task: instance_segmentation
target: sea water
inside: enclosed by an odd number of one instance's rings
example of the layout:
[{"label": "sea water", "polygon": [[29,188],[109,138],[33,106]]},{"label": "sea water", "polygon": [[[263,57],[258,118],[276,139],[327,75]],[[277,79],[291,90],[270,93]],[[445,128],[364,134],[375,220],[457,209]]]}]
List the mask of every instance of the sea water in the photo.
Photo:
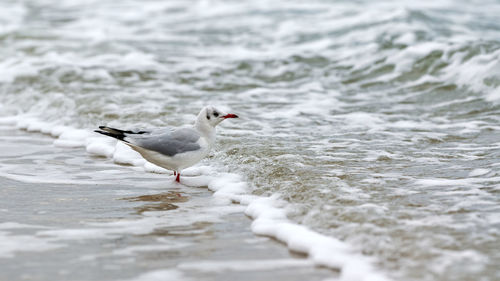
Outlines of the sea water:
[{"label": "sea water", "polygon": [[[500,278],[500,161],[500,2],[494,1],[105,1],[1,1],[0,6],[0,107],[3,125],[50,135],[56,139],[44,141],[48,149],[79,149],[104,158],[91,165],[104,165],[101,173],[86,171],[86,160],[68,153],[63,159],[38,152],[30,156],[31,173],[18,172],[30,168],[26,161],[3,160],[0,174],[7,179],[34,184],[101,184],[118,172],[111,165],[131,165],[135,180],[169,178],[165,171],[145,161],[124,146],[91,133],[99,125],[134,128],[183,125],[192,121],[202,106],[213,103],[239,115],[240,119],[223,122],[218,130],[217,147],[207,160],[186,173],[187,184],[210,187],[219,207],[240,203],[240,211],[255,219],[250,227],[256,234],[274,237],[292,250],[306,254],[314,264],[338,270],[344,280],[496,280]],[[6,245],[27,245],[25,251],[51,252],[65,246],[62,241],[95,235],[112,236],[117,232],[140,235],[162,227],[165,222],[155,216],[143,220],[139,231],[127,217],[107,233],[102,225],[93,228],[44,229],[44,225],[25,225],[18,221],[5,221],[0,227]],[[181,280],[179,270],[190,265],[141,274],[144,279],[167,275]],[[36,236],[11,235],[14,230],[36,228]],[[5,259],[16,255],[17,250],[5,248],[0,253]],[[72,164],[59,170],[51,165],[34,165],[55,162]],[[25,136],[12,136],[4,140],[15,148],[15,139]],[[162,247],[183,247],[158,240]],[[207,221],[221,219],[209,211]],[[123,251],[133,254],[133,247]]]}]

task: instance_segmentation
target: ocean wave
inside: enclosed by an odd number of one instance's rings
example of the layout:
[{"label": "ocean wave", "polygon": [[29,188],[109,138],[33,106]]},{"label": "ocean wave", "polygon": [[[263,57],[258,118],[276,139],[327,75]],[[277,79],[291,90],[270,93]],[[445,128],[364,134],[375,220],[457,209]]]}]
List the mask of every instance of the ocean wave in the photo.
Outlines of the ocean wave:
[{"label": "ocean wave", "polygon": [[[46,1],[0,4],[0,43],[4,47],[0,53],[0,108],[4,115],[22,115],[24,119],[15,121],[19,128],[54,135],[57,145],[83,147],[90,153],[112,158],[117,163],[133,165],[149,171],[161,171],[122,151],[120,147],[78,134],[66,128],[90,128],[101,123],[132,126],[159,126],[184,124],[192,121],[192,114],[205,104],[215,103],[237,108],[242,120],[237,124],[224,124],[220,141],[225,150],[212,156],[220,163],[234,167],[234,172],[247,177],[255,195],[280,194],[288,204],[288,219],[333,239],[346,241],[360,252],[376,258],[376,264],[400,280],[470,280],[482,276],[493,281],[498,258],[489,242],[497,239],[493,203],[498,203],[497,170],[500,99],[500,24],[497,19],[500,9],[497,1],[436,1],[428,2],[394,1],[375,2],[367,1],[308,2],[292,1],[198,1],[188,4],[182,1],[125,2],[103,1],[81,2],[69,1]],[[279,237],[278,230],[269,228],[268,232]],[[282,241],[293,239],[284,234]]]}]

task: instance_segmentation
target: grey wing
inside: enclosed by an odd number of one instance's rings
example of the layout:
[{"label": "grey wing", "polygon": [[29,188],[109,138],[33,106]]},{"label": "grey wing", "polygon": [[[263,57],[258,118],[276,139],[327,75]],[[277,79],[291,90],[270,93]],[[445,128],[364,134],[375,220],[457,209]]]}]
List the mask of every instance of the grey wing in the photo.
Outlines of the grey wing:
[{"label": "grey wing", "polygon": [[161,134],[152,134],[137,136],[130,136],[124,139],[133,145],[157,152],[169,156],[173,156],[180,153],[197,150],[201,148],[197,142],[200,138],[200,134],[192,128],[183,128],[172,131],[168,131]]}]

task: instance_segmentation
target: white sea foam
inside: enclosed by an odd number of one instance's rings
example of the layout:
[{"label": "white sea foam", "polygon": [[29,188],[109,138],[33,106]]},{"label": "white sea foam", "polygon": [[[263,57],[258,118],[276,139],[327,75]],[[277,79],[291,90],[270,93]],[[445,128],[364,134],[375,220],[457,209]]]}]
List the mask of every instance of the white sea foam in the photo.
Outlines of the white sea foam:
[{"label": "white sea foam", "polygon": [[100,181],[96,180],[86,180],[66,178],[67,179],[55,178],[53,176],[35,175],[29,175],[17,174],[12,172],[7,169],[9,168],[4,165],[0,170],[0,176],[13,180],[21,182],[30,183],[43,183],[60,184],[64,184],[93,185],[98,184],[107,185],[112,183],[104,183]]},{"label": "white sea foam", "polygon": [[[170,172],[148,163],[127,146],[95,135],[89,130],[84,142],[67,132],[73,130],[58,123],[84,129],[99,120],[118,126],[128,124],[152,126],[177,125],[192,121],[190,113],[215,100],[238,108],[241,118],[238,125],[223,124],[222,136],[228,152],[215,153],[209,162],[232,161],[242,163],[236,168],[254,180],[260,194],[277,191],[299,205],[297,213],[288,213],[291,207],[274,206],[282,211],[263,208],[272,221],[281,222],[290,217],[334,237],[339,237],[381,259],[381,264],[403,280],[427,272],[421,279],[432,280],[454,276],[465,280],[468,268],[450,265],[434,271],[434,264],[458,260],[441,249],[438,233],[448,237],[444,247],[476,250],[491,255],[490,259],[464,259],[488,265],[475,279],[495,276],[490,269],[496,258],[487,242],[495,238],[496,211],[489,205],[497,202],[499,166],[495,161],[499,146],[495,138],[499,130],[498,105],[500,98],[498,75],[499,4],[494,1],[434,1],[334,2],[315,1],[282,3],[262,0],[233,2],[221,1],[200,1],[188,4],[182,1],[127,1],[126,5],[107,1],[40,1],[26,3],[22,1],[0,4],[0,34],[4,44],[0,55],[1,113],[6,114],[30,113],[21,118],[1,119],[2,129],[12,126],[57,137],[66,133],[65,139],[56,139],[57,150],[74,147],[57,159],[37,159],[21,173],[14,165],[16,161],[26,161],[36,149],[26,148],[21,158],[2,163],[1,172],[13,179],[29,182],[98,183],[114,177],[112,162],[129,166],[115,169],[130,169],[147,190],[161,190],[173,179]],[[224,173],[229,167],[209,168],[197,166],[183,172],[185,188],[207,186],[214,191],[216,203],[240,202],[239,209],[262,198],[251,194],[253,182]],[[83,147],[94,157],[86,161],[103,164],[103,171],[91,175],[76,170],[50,171],[43,166],[52,160],[85,168],[84,160],[67,158]],[[280,234],[270,222],[268,232],[288,240],[287,234]],[[4,156],[15,155],[16,145],[8,145]],[[469,224],[470,229],[460,232],[452,229]],[[308,253],[308,246],[297,243],[297,247]],[[147,179],[163,179],[163,185]],[[135,171],[155,173],[142,175]]]},{"label": "white sea foam", "polygon": [[192,279],[185,277],[185,275],[180,271],[176,269],[165,269],[163,270],[158,270],[149,272],[142,274],[141,275],[131,279],[127,279],[126,281],[187,281],[192,280]]},{"label": "white sea foam", "polygon": [[86,151],[90,154],[96,155],[97,156],[101,156],[109,158],[112,157],[115,151],[116,141],[112,139],[108,138],[96,137],[91,137],[86,139],[86,143],[85,145]]},{"label": "white sea foam", "polygon": [[39,228],[41,229],[48,228],[47,226],[37,225],[24,224],[16,222],[3,222],[5,223],[0,223],[0,229],[6,229],[4,230],[13,229],[26,229],[33,228],[37,229]]},{"label": "white sea foam", "polygon": [[280,200],[276,197],[272,198],[259,198],[250,203],[245,213],[253,218],[252,231],[257,234],[273,237],[285,243],[291,250],[302,253],[307,254],[316,264],[341,270],[340,280],[387,280],[386,278],[371,267],[369,259],[355,252],[349,245],[334,238],[319,234],[311,230],[304,226],[292,223],[286,217],[286,213],[284,209],[286,203]]},{"label": "white sea foam", "polygon": [[85,146],[87,142],[87,138],[91,136],[91,134],[88,130],[78,129],[69,129],[62,132],[54,142],[54,145],[61,147],[85,147]]},{"label": "white sea foam", "polygon": [[447,44],[435,42],[425,42],[408,47],[396,55],[391,57],[388,62],[395,64],[397,72],[402,72],[407,71],[411,68],[414,63],[414,61],[427,55],[434,51],[441,51],[447,48]]},{"label": "white sea foam", "polygon": [[171,251],[181,249],[186,247],[190,245],[189,243],[180,243],[176,242],[175,244],[170,242],[171,243],[166,243],[163,241],[158,241],[160,242],[156,244],[136,246],[132,246],[117,250],[113,251],[112,255],[133,255],[137,253],[138,252],[149,252],[160,251],[162,252],[167,251]]},{"label": "white sea foam", "polygon": [[258,260],[242,260],[220,261],[201,261],[180,263],[177,268],[184,270],[191,271],[214,272],[241,271],[256,271],[292,268],[314,266],[314,264],[311,260],[297,259],[287,259],[271,260],[262,259]]},{"label": "white sea foam", "polygon": [[[163,225],[190,225],[197,221],[218,221],[221,214],[243,211],[254,219],[251,229],[255,234],[273,237],[286,244],[291,250],[309,255],[309,261],[277,262],[276,267],[311,264],[311,263],[341,270],[341,280],[350,281],[375,280],[387,280],[372,267],[370,259],[357,253],[349,245],[334,238],[317,233],[304,226],[293,223],[287,219],[286,202],[280,199],[278,195],[263,197],[251,195],[251,189],[240,175],[229,173],[219,173],[207,166],[196,166],[186,170],[185,174],[190,176],[183,179],[188,186],[206,186],[213,191],[214,198],[219,206],[211,208],[203,208],[197,215],[191,214],[187,216],[179,215],[180,220],[165,222],[161,217],[149,216],[139,220],[123,220],[106,223],[94,223],[85,228],[39,230],[34,237],[22,237],[18,238],[33,244],[33,248],[52,249],[59,241],[118,237],[124,233],[146,234]],[[53,145],[65,147],[84,147],[89,154],[112,158],[115,163],[134,165],[148,172],[168,172],[146,161],[137,153],[124,144],[92,134],[90,130],[58,127],[58,131],[52,134],[56,139]],[[16,117],[18,118],[1,118],[2,122],[24,128],[33,127],[33,132],[41,132],[43,128],[55,126],[51,123],[45,123],[33,118]],[[2,172],[2,176],[18,180],[32,182],[72,183],[84,184],[94,182],[51,179],[18,175]],[[140,276],[138,280],[148,280],[163,275],[158,272]],[[140,247],[125,249],[115,253],[120,255],[142,250]],[[239,270],[239,264],[220,264],[221,267],[232,270]],[[260,261],[253,265],[261,269],[264,262]],[[199,270],[207,270],[207,263],[200,265]],[[10,255],[14,249],[5,251],[5,255]],[[169,212],[183,212],[181,208]],[[159,248],[171,249],[167,244]],[[229,203],[237,203],[241,205],[226,205]],[[194,265],[185,264],[181,266],[189,267]],[[266,268],[274,267],[266,264]]]},{"label": "white sea foam", "polygon": [[487,101],[496,102],[500,101],[500,87],[497,87],[497,88],[489,90],[488,92],[490,92],[486,95],[486,99]]},{"label": "white sea foam", "polygon": [[468,176],[471,177],[475,177],[482,176],[487,174],[492,170],[488,169],[478,168],[479,169],[475,169],[470,172]]},{"label": "white sea foam", "polygon": [[49,250],[51,250],[65,246],[58,243],[53,243],[42,238],[30,235],[19,235],[11,234],[5,231],[0,231],[0,258],[7,258],[12,257],[18,252],[24,252],[28,251],[43,252]]}]

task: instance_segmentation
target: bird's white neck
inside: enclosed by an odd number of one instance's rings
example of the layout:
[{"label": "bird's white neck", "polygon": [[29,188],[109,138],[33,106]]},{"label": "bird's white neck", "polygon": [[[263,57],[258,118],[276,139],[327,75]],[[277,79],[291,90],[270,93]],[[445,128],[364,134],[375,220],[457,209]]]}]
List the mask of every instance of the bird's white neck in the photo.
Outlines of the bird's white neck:
[{"label": "bird's white neck", "polygon": [[216,128],[205,122],[198,120],[196,120],[194,127],[206,138],[210,145],[211,146],[214,144],[215,140]]}]

